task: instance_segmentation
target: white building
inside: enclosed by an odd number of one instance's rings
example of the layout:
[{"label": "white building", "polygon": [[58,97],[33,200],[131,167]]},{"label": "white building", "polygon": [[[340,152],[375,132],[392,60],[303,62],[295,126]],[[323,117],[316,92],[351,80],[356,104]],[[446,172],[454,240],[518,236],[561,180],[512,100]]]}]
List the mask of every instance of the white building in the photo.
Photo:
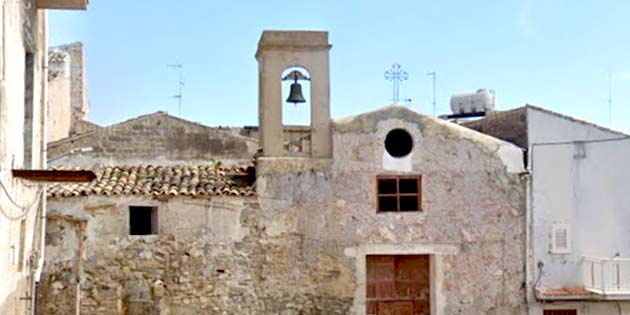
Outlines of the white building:
[{"label": "white building", "polygon": [[[40,171],[46,168],[46,149],[47,65],[47,22],[46,9],[85,9],[88,0],[5,0],[1,2],[0,29],[0,105],[0,314],[8,315],[33,313],[34,288],[42,268],[43,232],[45,224],[45,188],[31,180],[19,179],[26,173],[33,175],[35,169]],[[45,172],[39,174],[51,174]]]},{"label": "white building", "polygon": [[630,198],[627,181],[630,176],[630,136],[589,123],[529,105],[508,111],[492,113],[485,118],[464,123],[468,127],[515,143],[527,150],[526,160],[530,178],[528,190],[528,292],[529,314],[542,315],[630,314],[630,216]]}]

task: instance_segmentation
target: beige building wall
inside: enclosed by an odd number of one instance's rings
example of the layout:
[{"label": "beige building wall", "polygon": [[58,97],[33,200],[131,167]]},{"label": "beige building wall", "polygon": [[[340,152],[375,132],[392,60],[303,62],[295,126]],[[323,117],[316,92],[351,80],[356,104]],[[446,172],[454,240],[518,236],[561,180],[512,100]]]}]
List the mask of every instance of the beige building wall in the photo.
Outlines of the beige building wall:
[{"label": "beige building wall", "polygon": [[284,156],[288,154],[283,145],[282,107],[285,103],[282,99],[282,75],[285,70],[296,66],[305,68],[310,78],[311,94],[310,102],[311,106],[310,140],[308,152],[309,156],[321,158],[330,158],[332,154],[331,139],[329,64],[329,51],[332,46],[328,42],[328,33],[315,31],[264,31],[259,42],[256,55],[259,65],[259,137],[264,156],[273,157]]},{"label": "beige building wall", "polygon": [[70,57],[71,103],[73,118],[75,121],[88,119],[89,109],[89,104],[87,90],[87,85],[85,73],[84,47],[81,42],[77,42],[58,46],[53,48],[66,52]]},{"label": "beige building wall", "polygon": [[84,122],[88,120],[89,104],[87,93],[87,86],[85,74],[85,66],[83,54],[83,44],[79,42],[52,47],[49,50],[49,62],[50,66],[48,79],[49,83],[48,138],[50,142],[65,138],[71,135],[77,134],[84,130]]},{"label": "beige building wall", "polygon": [[[42,148],[46,145],[45,133],[46,81],[47,48],[46,27],[46,14],[44,10],[37,10],[34,5],[27,5],[22,1],[2,1],[0,26],[2,38],[0,52],[0,181],[0,252],[0,315],[25,314],[30,309],[31,285],[40,262],[39,258],[42,224],[41,219],[44,209],[42,201],[43,191],[37,186],[12,177],[11,169],[30,168],[40,169],[46,166]],[[26,73],[26,52],[32,53],[32,70]],[[32,77],[26,84],[26,77]],[[24,101],[28,94],[30,101]],[[31,104],[27,109],[26,102]]]},{"label": "beige building wall", "polygon": [[47,135],[48,142],[54,141],[68,137],[72,126],[72,120],[71,87],[70,69],[71,61],[70,55],[66,52],[58,49],[53,49],[48,53],[49,62],[48,85],[48,109],[47,113],[48,119],[48,131]]},{"label": "beige building wall", "polygon": [[49,83],[49,104],[54,106],[48,107],[48,141],[50,142],[65,138],[69,136],[72,121],[69,98],[70,82],[69,78],[57,78],[50,82]]}]

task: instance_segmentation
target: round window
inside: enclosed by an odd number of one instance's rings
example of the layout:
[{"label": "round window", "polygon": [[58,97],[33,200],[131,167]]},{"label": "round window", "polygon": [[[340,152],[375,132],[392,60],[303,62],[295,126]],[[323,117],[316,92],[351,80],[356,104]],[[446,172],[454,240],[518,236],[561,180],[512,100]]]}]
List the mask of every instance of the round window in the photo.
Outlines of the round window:
[{"label": "round window", "polygon": [[393,157],[399,158],[408,155],[411,151],[413,147],[413,141],[411,136],[406,130],[400,129],[392,129],[387,135],[385,141],[385,148],[389,154]]}]

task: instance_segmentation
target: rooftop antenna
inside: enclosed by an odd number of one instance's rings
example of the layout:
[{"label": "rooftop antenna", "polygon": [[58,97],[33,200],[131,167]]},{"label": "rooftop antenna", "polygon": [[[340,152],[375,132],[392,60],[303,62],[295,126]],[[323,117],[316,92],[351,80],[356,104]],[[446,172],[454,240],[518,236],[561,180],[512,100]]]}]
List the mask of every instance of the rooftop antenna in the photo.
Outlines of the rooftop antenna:
[{"label": "rooftop antenna", "polygon": [[435,71],[425,74],[428,76],[432,76],[432,87],[433,99],[432,103],[433,109],[433,116],[436,116],[436,73]]},{"label": "rooftop antenna", "polygon": [[398,105],[399,97],[399,86],[401,82],[408,79],[408,73],[402,69],[400,65],[394,62],[391,69],[384,73],[385,79],[393,82],[393,103]]},{"label": "rooftop antenna", "polygon": [[609,69],[608,74],[608,122],[609,128],[612,128],[612,70]]},{"label": "rooftop antenna", "polygon": [[178,94],[171,96],[171,98],[175,98],[178,99],[178,116],[182,117],[181,116],[182,100],[182,90],[184,85],[183,76],[183,65],[181,64],[169,64],[171,65],[167,65],[167,67],[177,69],[179,73],[178,74]]}]

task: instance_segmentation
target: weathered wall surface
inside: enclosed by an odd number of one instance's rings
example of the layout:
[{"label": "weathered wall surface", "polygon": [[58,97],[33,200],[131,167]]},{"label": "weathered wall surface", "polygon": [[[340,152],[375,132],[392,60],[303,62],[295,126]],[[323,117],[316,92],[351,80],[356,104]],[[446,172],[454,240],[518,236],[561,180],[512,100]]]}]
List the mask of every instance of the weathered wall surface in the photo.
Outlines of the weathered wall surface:
[{"label": "weathered wall surface", "polygon": [[527,148],[528,144],[527,131],[528,131],[527,116],[531,108],[527,106],[522,107],[506,111],[499,111],[489,112],[484,118],[462,122],[463,126],[476,130],[480,132],[515,144],[522,148]]},{"label": "weathered wall surface", "polygon": [[71,83],[70,100],[72,111],[72,120],[75,122],[81,120],[87,120],[89,112],[89,103],[87,90],[86,73],[83,46],[82,42],[77,42],[58,46],[51,48],[65,52],[70,56],[70,79]]},{"label": "weathered wall surface", "polygon": [[[42,148],[45,144],[44,131],[46,83],[46,13],[20,2],[3,2],[2,39],[3,44],[0,48],[0,181],[7,191],[0,190],[0,314],[26,314],[31,302],[26,297],[31,296],[31,284],[39,258],[37,254],[41,232],[42,194],[39,188],[12,177],[11,170],[25,167],[32,168],[40,168],[45,165]],[[25,69],[26,52],[32,53],[32,66],[29,80],[24,80],[27,76]],[[17,206],[10,201],[8,195],[16,202]],[[27,209],[18,208],[25,205]]]},{"label": "weathered wall surface", "polygon": [[[334,129],[334,159],[260,158],[258,162],[257,197],[225,197],[206,199],[178,197],[160,201],[146,197],[77,197],[49,200],[49,221],[46,268],[40,298],[42,311],[47,314],[66,314],[73,312],[73,274],[80,265],[81,314],[365,314],[365,256],[369,254],[431,254],[432,273],[431,294],[432,314],[522,314],[524,310],[524,187],[519,174],[522,170],[522,151],[514,146],[455,125],[419,115],[401,107],[389,107],[382,110],[337,122]],[[375,175],[402,174],[423,174],[422,212],[398,213],[376,213]],[[158,206],[158,236],[128,236],[129,205]],[[382,146],[385,135],[393,128],[405,128],[414,138],[414,150],[406,161],[393,162]],[[86,221],[83,259],[79,259],[80,231],[74,222]],[[395,169],[408,162],[411,167],[406,170]]]},{"label": "weathered wall surface", "polygon": [[87,122],[89,110],[89,102],[87,92],[87,87],[83,46],[82,42],[76,42],[70,44],[51,47],[49,50],[49,108],[48,112],[49,128],[48,138],[50,142],[59,140],[69,136],[79,134],[86,131],[85,127],[91,123]]},{"label": "weathered wall surface", "polygon": [[[77,223],[86,220],[84,251],[80,273],[82,314],[297,314],[346,314],[351,297],[352,274],[347,267],[325,253],[317,253],[313,256],[304,257],[304,248],[314,246],[297,232],[267,233],[268,228],[281,226],[286,230],[292,229],[295,220],[289,217],[264,218],[255,197],[217,197],[209,200],[177,197],[167,201],[159,201],[146,197],[80,197],[50,201],[47,236],[47,257],[40,298],[40,309],[43,314],[69,314],[74,312],[75,283],[81,232]],[[141,236],[129,236],[128,205],[158,206],[159,235]]]},{"label": "weathered wall surface", "polygon": [[[263,217],[293,217],[296,223],[292,228],[268,226],[267,233],[284,233],[296,231],[305,239],[303,254],[306,258],[324,253],[353,272],[352,283],[342,291],[352,291],[352,299],[344,308],[344,313],[361,314],[365,312],[365,284],[364,263],[366,254],[431,254],[436,269],[432,286],[432,314],[521,314],[525,312],[523,284],[525,280],[525,204],[524,183],[518,174],[523,171],[522,151],[515,146],[455,125],[419,115],[401,107],[390,107],[382,110],[335,122],[333,161],[281,158],[259,158],[257,184]],[[375,176],[382,174],[423,174],[422,212],[402,213],[376,213]],[[386,134],[394,128],[404,128],[414,138],[414,148],[411,155],[395,162],[385,151],[383,145]]]},{"label": "weathered wall surface", "polygon": [[[250,160],[258,148],[256,140],[232,134],[229,130],[209,127],[174,117],[162,112],[158,112],[136,118],[117,124],[101,128],[49,144],[48,149],[48,157],[51,161],[51,165],[65,165],[87,167],[91,167],[97,164],[123,165],[156,163],[160,164],[177,163],[184,161],[191,163],[202,163],[211,160],[219,160],[225,163],[232,163]],[[78,152],[85,148],[90,148],[91,152]]]},{"label": "weathered wall surface", "polygon": [[70,68],[70,54],[53,48],[48,55],[49,61],[48,84],[48,108],[47,112],[48,126],[48,131],[47,136],[48,142],[54,141],[68,137],[70,133],[72,122],[71,87]]}]

